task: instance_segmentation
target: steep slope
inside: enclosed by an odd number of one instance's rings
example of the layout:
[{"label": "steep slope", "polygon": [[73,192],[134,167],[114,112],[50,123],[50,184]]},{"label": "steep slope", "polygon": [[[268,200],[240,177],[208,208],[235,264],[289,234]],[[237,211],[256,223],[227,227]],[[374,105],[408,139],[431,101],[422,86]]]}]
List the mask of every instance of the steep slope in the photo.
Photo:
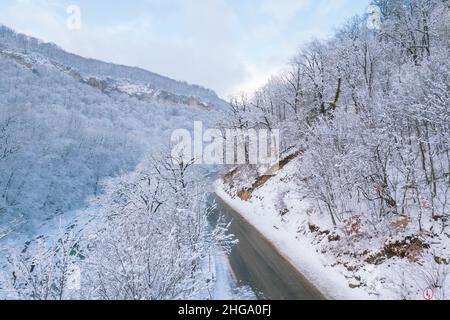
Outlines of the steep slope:
[{"label": "steep slope", "polygon": [[177,128],[191,128],[195,119],[207,124],[215,122],[225,104],[213,91],[167,78],[141,69],[110,64],[70,54],[55,46],[14,32],[10,29],[0,26],[0,151],[0,239],[21,226],[21,232],[29,232],[43,221],[82,207],[89,197],[100,193],[101,179],[132,170],[142,159],[144,155],[152,154],[168,145],[171,132]]},{"label": "steep slope", "polygon": [[[271,80],[249,99],[234,103],[232,117],[227,118],[229,126],[252,128],[261,126],[279,129],[281,150],[286,152],[281,158],[279,171],[276,176],[262,177],[257,166],[248,165],[235,168],[225,175],[218,192],[222,198],[262,233],[322,291],[332,298],[408,299],[449,299],[450,285],[450,125],[450,48],[449,44],[450,10],[447,0],[407,0],[389,1],[373,0],[371,4],[379,8],[380,25],[375,28],[367,22],[367,16],[356,17],[337,30],[336,35],[325,41],[314,41],[303,46],[293,58],[289,69]],[[298,154],[285,163],[293,149]]]}]

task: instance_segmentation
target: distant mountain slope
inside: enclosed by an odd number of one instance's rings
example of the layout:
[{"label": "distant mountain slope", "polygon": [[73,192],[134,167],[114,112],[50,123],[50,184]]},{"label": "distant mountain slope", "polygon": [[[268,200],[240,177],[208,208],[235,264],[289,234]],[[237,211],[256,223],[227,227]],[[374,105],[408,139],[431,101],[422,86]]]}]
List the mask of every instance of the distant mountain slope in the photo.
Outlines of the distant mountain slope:
[{"label": "distant mountain slope", "polygon": [[[89,197],[99,193],[101,179],[131,170],[146,155],[154,153],[168,145],[171,132],[177,128],[191,128],[194,120],[204,121],[206,125],[214,123],[218,119],[225,104],[213,91],[167,78],[141,69],[115,65],[81,57],[66,52],[53,45],[19,34],[5,27],[0,27],[0,222],[0,239],[25,222],[38,222],[81,207]],[[27,227],[32,229],[32,223],[27,223]]]},{"label": "distant mountain slope", "polygon": [[197,85],[191,85],[185,82],[178,81],[135,67],[130,67],[108,63],[93,59],[88,59],[74,54],[68,53],[55,45],[55,44],[43,42],[35,38],[16,33],[11,29],[5,26],[0,25],[0,49],[5,48],[18,52],[23,52],[29,55],[40,55],[49,58],[53,62],[76,70],[83,76],[87,78],[94,76],[102,78],[110,78],[119,79],[124,78],[136,83],[144,83],[159,90],[166,91],[177,95],[194,96],[199,98],[208,103],[221,103],[215,92]]}]

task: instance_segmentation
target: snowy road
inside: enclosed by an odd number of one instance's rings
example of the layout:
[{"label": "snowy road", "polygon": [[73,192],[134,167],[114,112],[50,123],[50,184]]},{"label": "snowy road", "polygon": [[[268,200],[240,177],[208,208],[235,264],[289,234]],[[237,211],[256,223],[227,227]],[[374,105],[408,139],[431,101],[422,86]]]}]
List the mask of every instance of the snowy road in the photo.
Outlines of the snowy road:
[{"label": "snowy road", "polygon": [[219,199],[217,199],[217,210],[228,219],[234,219],[231,227],[231,231],[239,240],[239,244],[235,246],[229,258],[233,272],[239,284],[249,286],[254,290],[260,299],[283,300],[320,300],[324,299],[323,295],[319,292],[287,261],[279,254],[272,244],[268,241],[251,225]]}]

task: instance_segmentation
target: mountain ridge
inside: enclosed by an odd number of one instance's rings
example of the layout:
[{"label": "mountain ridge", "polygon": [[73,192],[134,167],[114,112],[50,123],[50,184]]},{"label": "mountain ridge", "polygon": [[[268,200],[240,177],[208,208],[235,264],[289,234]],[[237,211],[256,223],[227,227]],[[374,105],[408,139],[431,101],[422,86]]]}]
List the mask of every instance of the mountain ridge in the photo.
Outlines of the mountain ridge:
[{"label": "mountain ridge", "polygon": [[[193,94],[204,101],[207,104],[217,103],[221,100],[214,90],[205,88],[199,85],[173,79],[151,71],[138,67],[102,61],[98,59],[85,57],[67,51],[52,42],[46,42],[31,36],[15,32],[14,30],[0,23],[0,50],[9,49],[15,50],[27,55],[31,53],[37,54],[51,58],[51,60],[64,66],[69,66],[75,69],[84,77],[89,78],[94,75],[101,78],[118,78],[125,75],[125,78],[131,80],[139,82],[145,82],[153,86],[178,95],[184,95]],[[94,67],[96,68],[95,72],[91,72]]]},{"label": "mountain ridge", "polygon": [[[226,103],[211,90],[173,80],[137,68],[114,65],[68,53],[52,44],[44,44],[40,40],[16,33],[7,27],[0,27],[0,110],[0,145],[12,150],[5,158],[0,157],[0,239],[8,235],[30,219],[38,226],[45,220],[84,208],[90,198],[101,194],[104,180],[131,172],[144,158],[162,153],[170,144],[170,138],[173,131],[180,128],[192,129],[194,121],[202,121],[207,126],[215,124],[223,112]],[[34,227],[28,223],[29,229]]]}]

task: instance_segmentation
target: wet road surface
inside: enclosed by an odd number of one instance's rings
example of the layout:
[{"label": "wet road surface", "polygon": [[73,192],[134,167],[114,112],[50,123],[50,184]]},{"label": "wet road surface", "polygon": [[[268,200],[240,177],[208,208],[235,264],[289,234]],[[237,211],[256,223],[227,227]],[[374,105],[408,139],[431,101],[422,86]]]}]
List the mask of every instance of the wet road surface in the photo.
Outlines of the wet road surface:
[{"label": "wet road surface", "polygon": [[246,285],[252,288],[259,299],[278,300],[321,300],[326,298],[312,285],[281,255],[277,251],[273,245],[269,242],[251,225],[237,213],[217,197],[217,212],[232,222],[230,232],[235,235],[239,242],[233,249],[229,259],[234,274],[239,285]]}]

